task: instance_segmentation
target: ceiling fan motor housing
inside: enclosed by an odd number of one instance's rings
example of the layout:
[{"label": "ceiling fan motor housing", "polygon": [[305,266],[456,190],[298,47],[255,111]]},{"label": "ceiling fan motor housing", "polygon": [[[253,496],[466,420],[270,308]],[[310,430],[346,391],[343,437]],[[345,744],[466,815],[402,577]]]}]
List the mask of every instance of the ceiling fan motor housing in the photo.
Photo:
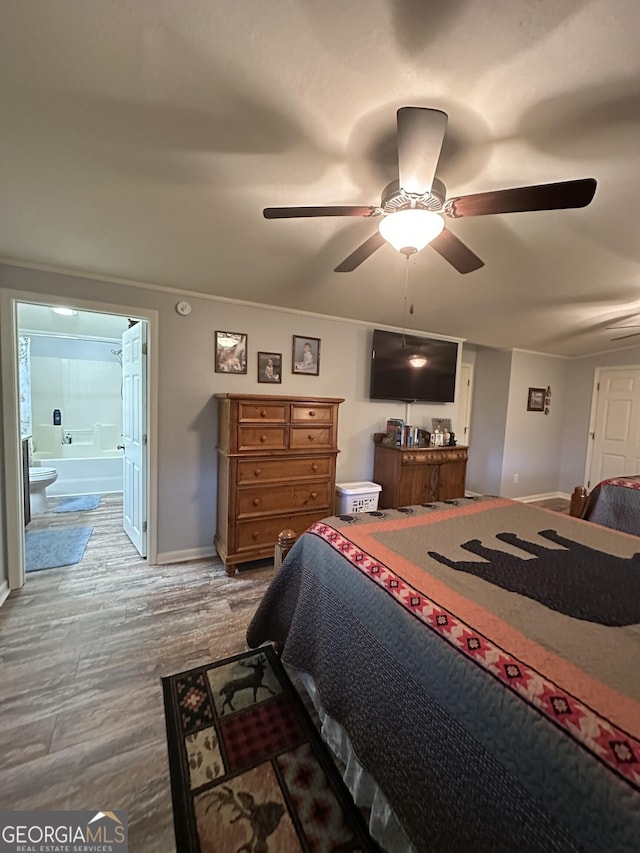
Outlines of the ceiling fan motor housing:
[{"label": "ceiling fan motor housing", "polygon": [[381,199],[381,207],[384,213],[388,214],[407,209],[414,208],[438,211],[442,210],[446,197],[446,187],[443,182],[434,177],[430,193],[419,195],[407,193],[400,189],[398,181],[394,181],[387,185],[383,191]]}]

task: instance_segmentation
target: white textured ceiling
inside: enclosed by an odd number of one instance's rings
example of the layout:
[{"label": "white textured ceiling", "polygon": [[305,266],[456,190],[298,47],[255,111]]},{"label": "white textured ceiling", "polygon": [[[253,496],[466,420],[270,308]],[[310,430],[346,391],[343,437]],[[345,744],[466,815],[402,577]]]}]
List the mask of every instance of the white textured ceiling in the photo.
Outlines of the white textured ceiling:
[{"label": "white textured ceiling", "polygon": [[6,258],[391,325],[401,325],[405,259],[386,244],[351,274],[335,274],[332,269],[376,228],[366,219],[264,220],[264,206],[318,204],[378,204],[382,188],[397,175],[394,113],[399,106],[429,106],[447,111],[450,121],[437,174],[452,195],[585,177],[599,180],[595,199],[586,209],[501,215],[450,221],[449,226],[487,265],[462,276],[428,247],[410,261],[409,290],[416,309],[409,326],[492,346],[574,355],[625,346],[605,327],[640,315],[640,229],[636,212],[640,188],[640,4],[635,0],[257,0],[3,0],[0,4],[0,255]]}]

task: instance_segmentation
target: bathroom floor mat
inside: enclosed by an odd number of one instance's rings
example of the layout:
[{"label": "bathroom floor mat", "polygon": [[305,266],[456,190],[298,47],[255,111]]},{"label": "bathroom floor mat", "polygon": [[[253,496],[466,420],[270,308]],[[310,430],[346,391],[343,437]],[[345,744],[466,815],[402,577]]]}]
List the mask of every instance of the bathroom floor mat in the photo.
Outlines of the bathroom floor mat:
[{"label": "bathroom floor mat", "polygon": [[59,504],[55,507],[54,511],[58,513],[65,512],[70,512],[92,510],[98,507],[100,500],[100,495],[93,494],[91,495],[83,495],[68,497],[61,500]]},{"label": "bathroom floor mat", "polygon": [[25,571],[29,572],[76,564],[82,559],[86,547],[93,530],[92,526],[46,530],[27,531],[25,535]]}]

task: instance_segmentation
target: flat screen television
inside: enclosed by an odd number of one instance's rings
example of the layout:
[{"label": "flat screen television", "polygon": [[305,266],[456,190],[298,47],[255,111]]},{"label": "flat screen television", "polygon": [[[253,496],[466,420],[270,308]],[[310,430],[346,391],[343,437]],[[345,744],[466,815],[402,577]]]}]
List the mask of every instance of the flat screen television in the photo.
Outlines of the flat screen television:
[{"label": "flat screen television", "polygon": [[389,331],[375,329],[373,333],[370,391],[370,399],[433,402],[441,403],[454,402],[458,343],[450,341],[421,337]]}]

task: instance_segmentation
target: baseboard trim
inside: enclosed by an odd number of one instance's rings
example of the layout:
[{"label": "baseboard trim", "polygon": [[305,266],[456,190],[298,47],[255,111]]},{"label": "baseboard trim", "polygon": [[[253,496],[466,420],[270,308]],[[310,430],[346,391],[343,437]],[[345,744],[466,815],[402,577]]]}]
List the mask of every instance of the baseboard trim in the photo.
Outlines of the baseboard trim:
[{"label": "baseboard trim", "polygon": [[217,557],[217,552],[212,545],[207,547],[188,549],[170,552],[158,553],[156,565],[161,565],[191,561],[203,559],[207,559],[211,557]]},{"label": "baseboard trim", "polygon": [[2,605],[9,595],[10,591],[7,580],[3,580],[0,584],[0,607]]},{"label": "baseboard trim", "polygon": [[568,494],[558,491],[554,492],[550,492],[533,495],[517,497],[512,498],[513,500],[526,503],[554,499],[561,499],[570,500],[571,496]]}]

